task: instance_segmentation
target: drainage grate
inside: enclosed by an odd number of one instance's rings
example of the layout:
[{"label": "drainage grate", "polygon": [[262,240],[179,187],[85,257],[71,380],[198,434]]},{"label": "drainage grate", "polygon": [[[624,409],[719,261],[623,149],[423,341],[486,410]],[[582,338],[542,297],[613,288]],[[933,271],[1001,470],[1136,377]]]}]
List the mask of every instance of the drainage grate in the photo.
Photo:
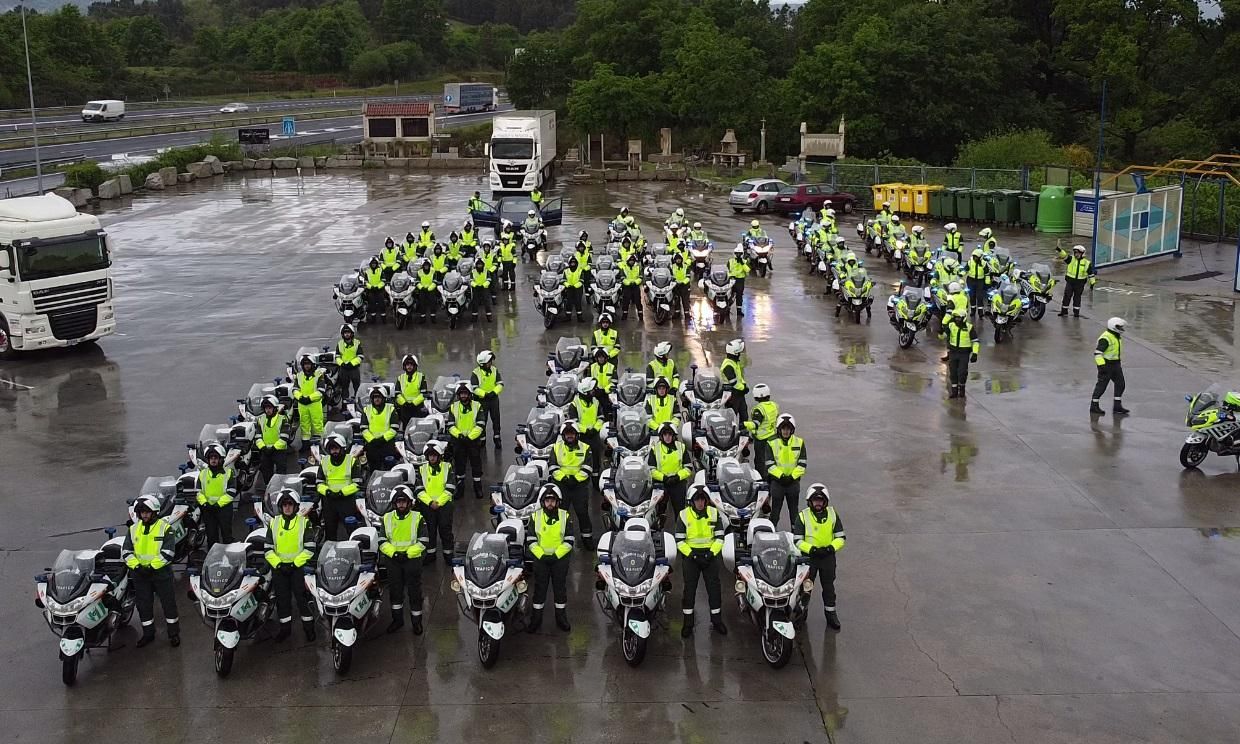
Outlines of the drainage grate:
[{"label": "drainage grate", "polygon": [[1180,281],[1195,281],[1203,279],[1207,279],[1222,275],[1223,272],[1219,271],[1205,271],[1197,273],[1176,277],[1173,280]]}]

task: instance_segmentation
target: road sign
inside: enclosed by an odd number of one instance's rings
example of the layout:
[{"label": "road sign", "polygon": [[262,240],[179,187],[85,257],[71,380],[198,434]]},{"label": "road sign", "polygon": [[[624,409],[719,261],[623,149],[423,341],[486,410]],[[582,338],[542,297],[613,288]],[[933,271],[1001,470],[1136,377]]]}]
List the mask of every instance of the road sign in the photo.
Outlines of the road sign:
[{"label": "road sign", "polygon": [[287,116],[282,118],[282,135],[285,137],[292,137],[296,135],[295,117]]},{"label": "road sign", "polygon": [[447,132],[438,132],[432,135],[432,139],[450,139],[452,136],[452,134]]},{"label": "road sign", "polygon": [[268,128],[238,128],[238,142],[241,144],[268,144],[270,139],[270,132]]},{"label": "road sign", "polygon": [[443,99],[444,103],[451,103],[453,99],[452,95],[450,94],[444,94]]}]

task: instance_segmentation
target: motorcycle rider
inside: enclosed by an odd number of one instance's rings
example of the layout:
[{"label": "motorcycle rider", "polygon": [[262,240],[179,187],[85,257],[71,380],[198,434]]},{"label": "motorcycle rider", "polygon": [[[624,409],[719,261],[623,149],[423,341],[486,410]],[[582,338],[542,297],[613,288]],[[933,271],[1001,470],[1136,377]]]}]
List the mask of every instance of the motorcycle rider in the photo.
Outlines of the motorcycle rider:
[{"label": "motorcycle rider", "polygon": [[413,493],[408,485],[398,485],[393,490],[392,503],[394,507],[383,515],[378,529],[378,549],[382,556],[381,560],[387,569],[387,582],[392,619],[386,630],[387,634],[395,632],[404,626],[403,610],[405,597],[408,596],[413,634],[422,635],[422,608],[423,604],[422,581],[423,556],[428,542],[427,526],[421,514],[412,509]]},{"label": "motorcycle rider", "polygon": [[339,332],[341,337],[336,346],[334,361],[338,368],[337,382],[343,398],[348,398],[360,391],[360,366],[364,357],[361,342],[355,338],[355,330],[349,323],[342,325]]},{"label": "motorcycle rider", "polygon": [[225,451],[223,446],[215,441],[206,445],[204,454],[207,467],[199,470],[196,479],[198,490],[196,500],[200,507],[205,535],[207,549],[217,542],[232,543],[233,539],[232,523],[233,511],[232,505],[237,495],[236,473],[233,468],[224,466]]},{"label": "motorcycle rider", "polygon": [[[432,266],[437,286],[442,282],[449,268],[449,261],[445,248],[442,243],[435,243],[431,256]],[[455,268],[455,262],[451,265]],[[434,320],[432,315],[432,321]]]},{"label": "motorcycle rider", "polygon": [[581,440],[589,447],[591,467],[594,473],[601,472],[601,461],[602,443],[601,439],[602,421],[600,414],[600,403],[596,395],[597,384],[593,378],[587,377],[579,383],[577,393],[572,402],[576,424]]},{"label": "motorcycle rider", "polygon": [[406,354],[402,360],[403,373],[397,376],[397,394],[396,401],[399,417],[404,427],[411,419],[428,415],[425,400],[430,391],[424,375],[420,372],[418,358],[411,354]]},{"label": "motorcycle rider", "polygon": [[369,395],[370,404],[364,407],[361,413],[361,426],[367,460],[372,470],[387,469],[389,457],[393,463],[398,459],[398,453],[394,444],[397,435],[396,424],[397,417],[395,407],[388,404],[383,386],[376,385],[371,388]]},{"label": "motorcycle rider", "polygon": [[949,398],[965,398],[969,362],[976,362],[980,346],[972,324],[968,321],[967,311],[958,305],[949,313],[939,337],[947,340],[947,359],[950,389]]},{"label": "motorcycle rider", "polygon": [[470,262],[470,280],[471,290],[470,294],[471,302],[472,320],[477,320],[479,316],[479,308],[484,308],[487,322],[493,321],[493,314],[491,296],[491,277],[490,272],[484,261],[480,259],[475,259]]},{"label": "motorcycle rider", "polygon": [[592,524],[589,512],[591,486],[590,447],[579,439],[577,425],[571,420],[562,424],[560,440],[553,446],[549,463],[550,475],[576,514],[580,526],[583,545],[589,549],[593,548]]},{"label": "motorcycle rider", "polygon": [[601,410],[604,416],[610,418],[614,412],[610,395],[615,385],[616,369],[606,349],[602,347],[595,347],[593,351],[593,361],[588,370],[589,378],[595,382],[595,396],[599,401]]},{"label": "motorcycle rider", "polygon": [[438,286],[439,277],[434,269],[431,258],[422,258],[416,276],[416,288],[418,299],[419,323],[425,323],[428,315],[432,323],[437,323],[437,302],[439,297]]},{"label": "motorcycle rider", "polygon": [[942,252],[949,255],[953,254],[957,263],[963,260],[962,236],[958,231],[957,225],[953,222],[949,222],[944,226],[945,232],[941,248]]},{"label": "motorcycle rider", "polygon": [[527,210],[526,218],[522,224],[523,229],[536,235],[542,228],[542,222],[538,215],[534,209]]},{"label": "motorcycle rider", "polygon": [[670,382],[664,377],[658,377],[654,383],[654,395],[648,395],[645,404],[645,409],[648,416],[648,428],[653,432],[658,432],[663,424],[672,424],[674,428],[679,427],[679,406],[676,396],[670,394]]},{"label": "motorcycle rider", "polygon": [[176,604],[173,572],[170,565],[175,553],[175,536],[168,523],[157,515],[159,504],[153,496],[141,496],[133,506],[138,520],[129,526],[122,549],[122,556],[132,577],[136,605],[142,628],[142,635],[135,645],[140,648],[152,642],[155,636],[154,619],[154,598],[158,596],[167,627],[170,645],[179,647],[179,616]]},{"label": "motorcycle rider", "polygon": [[618,339],[618,332],[612,326],[612,318],[609,313],[605,312],[599,315],[598,323],[599,327],[594,330],[592,336],[592,346],[605,349],[609,358],[614,362],[619,356]]},{"label": "motorcycle rider", "polygon": [[[622,320],[628,318],[630,306],[635,306],[639,321],[644,319],[644,307],[641,296],[641,288],[643,283],[641,262],[635,251],[630,248],[627,257],[625,253],[625,243],[622,241],[620,266],[622,277],[621,295],[622,315]],[[628,240],[627,236],[624,240]]]},{"label": "motorcycle rider", "polygon": [[984,301],[989,283],[989,265],[981,249],[973,249],[966,265],[966,281],[968,289],[969,303],[969,311],[971,315],[976,314],[979,318],[983,315],[985,307]]},{"label": "motorcycle rider", "polygon": [[357,516],[355,497],[359,490],[360,466],[352,454],[347,450],[344,438],[339,433],[332,433],[324,440],[324,449],[328,456],[319,462],[316,489],[320,496],[319,510],[323,526],[325,540],[335,540],[346,517]]},{"label": "motorcycle rider", "polygon": [[[868,298],[873,287],[872,282],[862,269],[858,268],[852,271],[846,276],[841,284],[844,296],[857,295]],[[835,317],[839,317],[844,306],[844,302],[839,302],[836,307]],[[872,318],[872,309],[870,304],[865,304],[867,319]]]},{"label": "motorcycle rider", "polygon": [[428,541],[425,553],[427,562],[433,564],[440,542],[444,548],[443,563],[450,566],[454,547],[453,523],[454,501],[456,489],[451,465],[443,460],[442,444],[432,439],[424,448],[425,463],[418,468],[417,493],[418,508],[425,518]]},{"label": "motorcycle rider", "polygon": [[569,259],[567,267],[564,272],[564,289],[566,301],[565,317],[568,318],[569,314],[575,312],[577,321],[584,320],[582,301],[584,289],[583,274],[583,268],[575,255]]},{"label": "motorcycle rider", "polygon": [[379,258],[385,281],[389,279],[397,271],[401,268],[401,251],[393,238],[390,236],[385,239],[384,247],[380,250]]},{"label": "motorcycle rider", "polygon": [[271,579],[279,625],[275,641],[284,641],[291,635],[292,606],[295,599],[306,640],[313,641],[316,635],[313,616],[310,609],[309,595],[304,586],[303,569],[312,558],[315,546],[313,532],[306,517],[299,513],[299,499],[292,489],[282,489],[277,501],[278,514],[268,522],[264,539],[265,559],[272,569]]},{"label": "motorcycle rider", "polygon": [[408,232],[403,242],[400,246],[401,252],[401,259],[405,266],[409,266],[413,265],[419,256],[419,247],[416,236],[412,232]]},{"label": "motorcycle rider", "polygon": [[668,342],[663,341],[656,344],[654,350],[655,358],[648,362],[645,372],[646,379],[654,386],[654,382],[661,378],[667,380],[671,389],[679,390],[681,381],[678,372],[675,360],[669,357],[673,346]]},{"label": "motorcycle rider", "polygon": [[836,575],[836,554],[845,547],[846,537],[842,522],[834,508],[830,506],[827,487],[821,483],[814,483],[809,487],[806,499],[808,507],[799,513],[793,521],[792,528],[798,550],[809,560],[810,568],[809,579],[818,579],[821,585],[826,623],[833,630],[840,630],[841,625],[836,610],[836,597],[834,584]]},{"label": "motorcycle rider", "polygon": [[719,565],[721,561],[720,555],[724,545],[724,525],[717,509],[711,505],[708,490],[700,485],[694,487],[688,506],[677,510],[676,547],[683,557],[684,589],[682,600],[683,623],[681,637],[688,638],[693,634],[694,620],[694,609],[699,579],[704,581],[708,598],[712,628],[721,635],[728,634],[721,615],[722,604]]},{"label": "motorcycle rider", "polygon": [[481,441],[484,434],[483,424],[485,423],[483,408],[473,397],[473,390],[468,382],[462,381],[457,386],[457,400],[450,405],[451,424],[448,431],[451,438],[451,448],[454,455],[454,467],[456,471],[456,496],[463,494],[466,468],[470,470],[475,499],[483,498],[482,485]]},{"label": "motorcycle rider", "polygon": [[991,228],[987,227],[979,230],[979,237],[982,241],[981,245],[981,249],[983,256],[989,259],[997,245],[997,239],[993,236],[993,232]]},{"label": "motorcycle rider", "polygon": [[764,383],[757,383],[753,389],[755,403],[752,409],[750,420],[744,422],[744,426],[754,439],[755,446],[754,461],[759,472],[765,472],[766,462],[770,455],[770,440],[776,436],[776,426],[780,413],[779,405],[772,400],[769,386]]},{"label": "motorcycle rider", "polygon": [[1085,246],[1078,244],[1073,246],[1070,256],[1061,246],[1057,245],[1057,251],[1061,259],[1065,260],[1065,284],[1059,317],[1067,316],[1069,303],[1071,301],[1074,317],[1080,317],[1080,305],[1083,292],[1087,282],[1092,287],[1096,282],[1096,271],[1091,261],[1085,257]]},{"label": "motorcycle rider", "polygon": [[746,242],[767,237],[765,232],[758,219],[754,218],[751,222],[748,230],[743,235],[743,242]]},{"label": "motorcycle rider", "polygon": [[744,315],[743,311],[745,280],[751,270],[749,263],[746,259],[743,245],[737,245],[733,251],[733,255],[727,262],[728,277],[733,280],[733,296],[736,307],[737,318]]},{"label": "motorcycle rider", "polygon": [[655,482],[662,485],[664,496],[657,507],[660,515],[665,514],[669,502],[677,515],[685,506],[687,488],[693,477],[693,471],[686,446],[679,438],[675,425],[671,422],[663,422],[658,429],[658,441],[652,446],[646,462],[653,468],[652,477]]},{"label": "motorcycle rider", "polygon": [[740,424],[748,419],[748,411],[746,398],[749,388],[744,376],[744,365],[740,358],[745,349],[745,342],[738,338],[728,342],[725,347],[726,356],[720,367],[720,373],[726,390],[730,392],[726,405],[736,413],[736,421]]},{"label": "motorcycle rider", "polygon": [[673,293],[673,314],[677,305],[679,304],[685,321],[690,320],[690,285],[692,281],[691,271],[680,252],[674,256],[671,268],[671,274],[675,285]]},{"label": "motorcycle rider", "polygon": [[907,248],[910,265],[917,266],[928,266],[932,256],[929,243],[924,236],[924,226],[920,225],[914,225],[912,229]]},{"label": "motorcycle rider", "polygon": [[500,275],[503,288],[510,291],[515,289],[515,268],[517,261],[517,247],[515,231],[510,223],[504,231],[499,245],[498,256],[500,264]]},{"label": "motorcycle rider", "polygon": [[767,469],[772,507],[770,517],[773,524],[778,524],[782,506],[787,503],[790,522],[797,514],[800,492],[800,480],[806,471],[807,463],[807,452],[804,440],[795,435],[796,423],[794,416],[786,413],[779,416],[776,426],[777,436],[769,440],[770,454]]},{"label": "motorcycle rider", "polygon": [[261,413],[256,420],[258,427],[258,434],[253,445],[260,452],[259,471],[264,483],[269,483],[274,473],[284,474],[286,470],[286,453],[292,437],[288,418],[280,408],[279,400],[276,396],[268,394],[264,396],[261,402]]},{"label": "motorcycle rider", "polygon": [[494,365],[495,354],[489,350],[484,350],[476,356],[477,365],[471,375],[471,386],[483,412],[480,423],[485,427],[487,419],[489,418],[494,447],[501,448],[501,426],[499,396],[503,393],[504,386],[502,374]]},{"label": "motorcycle rider", "polygon": [[618,213],[616,217],[613,221],[628,224],[629,218],[629,211],[627,206],[622,206]]},{"label": "motorcycle rider", "polygon": [[1097,381],[1092,394],[1090,413],[1094,415],[1104,415],[1099,402],[1109,383],[1113,382],[1113,411],[1115,415],[1126,415],[1131,412],[1122,405],[1122,398],[1126,385],[1122,367],[1122,351],[1123,345],[1122,336],[1126,329],[1126,321],[1118,317],[1111,317],[1107,322],[1107,326],[1098,339],[1094,354],[1094,360],[1098,370]]},{"label": "motorcycle rider", "polygon": [[833,237],[839,233],[837,222],[835,209],[831,208],[829,202],[825,202],[821,211],[821,216],[820,221],[822,231],[827,232],[829,237]]},{"label": "motorcycle rider", "polygon": [[880,225],[885,229],[889,223],[892,215],[891,206],[890,201],[885,201],[881,203],[881,207],[875,218],[875,222]]},{"label": "motorcycle rider", "polygon": [[899,329],[899,323],[905,320],[912,320],[919,323],[928,313],[927,303],[919,302],[915,310],[910,310],[909,299],[911,292],[913,297],[921,297],[920,290],[905,287],[902,283],[897,293],[890,296],[888,306],[889,318],[894,326]]},{"label": "motorcycle rider", "polygon": [[542,486],[539,497],[541,509],[536,510],[530,521],[531,527],[526,539],[528,554],[532,561],[535,581],[531,617],[527,632],[536,633],[540,628],[549,584],[554,591],[555,620],[558,628],[566,632],[571,630],[566,611],[568,562],[567,558],[574,546],[571,517],[569,511],[561,508],[561,491],[556,485],[548,483]]},{"label": "motorcycle rider", "polygon": [[708,237],[707,233],[703,228],[701,222],[694,222],[691,230],[689,234],[689,240],[693,242],[700,242],[704,243],[708,241]]},{"label": "motorcycle rider", "polygon": [[323,389],[326,385],[323,370],[318,368],[314,360],[308,355],[303,355],[299,363],[300,369],[294,376],[292,382],[294,386],[293,395],[298,404],[298,417],[304,448],[309,448],[311,439],[321,436],[324,430],[325,417],[322,400],[323,396]]},{"label": "motorcycle rider", "polygon": [[419,256],[425,256],[428,251],[430,251],[437,242],[429,221],[423,221],[420,228],[420,232],[417,238],[418,250],[417,252]]}]

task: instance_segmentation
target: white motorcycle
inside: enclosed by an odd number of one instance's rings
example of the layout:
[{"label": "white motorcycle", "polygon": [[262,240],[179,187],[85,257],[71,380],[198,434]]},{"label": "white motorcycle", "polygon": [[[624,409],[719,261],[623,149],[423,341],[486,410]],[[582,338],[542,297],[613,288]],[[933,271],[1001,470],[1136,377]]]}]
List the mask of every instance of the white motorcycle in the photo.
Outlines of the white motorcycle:
[{"label": "white motorcycle", "polygon": [[412,465],[401,463],[389,470],[377,470],[371,473],[365,489],[358,496],[355,501],[357,512],[365,516],[365,523],[377,530],[380,526],[384,514],[392,508],[393,490],[400,485],[412,486],[416,481],[416,471]]},{"label": "white motorcycle", "polygon": [[754,518],[749,525],[745,546],[738,545],[737,534],[725,535],[723,555],[725,565],[736,572],[735,590],[740,611],[754,623],[761,635],[761,646],[764,658],[772,668],[783,668],[790,659],[797,626],[803,618],[814,583],[808,578],[810,567],[799,554],[792,533],[778,532],[768,518]]},{"label": "white motorcycle", "polygon": [[563,313],[564,303],[563,294],[564,290],[563,277],[560,273],[549,268],[541,272],[538,281],[534,286],[535,307],[543,317],[544,328],[551,329]]},{"label": "white motorcycle", "polygon": [[672,300],[675,286],[672,280],[670,269],[660,266],[655,266],[649,270],[649,275],[645,283],[647,301],[654,314],[656,324],[663,325],[667,323],[671,316]]},{"label": "white motorcycle", "polygon": [[621,652],[629,666],[638,666],[645,657],[649,637],[660,612],[664,610],[671,584],[668,579],[676,554],[675,542],[670,534],[652,530],[648,520],[632,516],[625,522],[623,530],[605,532],[600,538],[597,550],[598,556],[596,598],[603,612],[619,625]]},{"label": "white motorcycle", "polygon": [[657,485],[652,476],[652,469],[645,459],[629,456],[621,459],[615,467],[603,470],[600,480],[604,501],[602,516],[605,529],[614,530],[631,518],[638,518],[650,523],[657,522],[657,508],[664,495],[662,487]]},{"label": "white motorcycle", "polygon": [[554,352],[548,354],[546,375],[550,376],[569,372],[579,378],[587,373],[590,365],[590,359],[587,346],[577,337],[560,337],[557,341]]},{"label": "white motorcycle", "polygon": [[620,285],[615,269],[603,269],[594,271],[591,286],[592,305],[595,315],[599,316],[605,313],[615,317],[619,306]]},{"label": "white motorcycle", "polygon": [[362,284],[355,272],[343,274],[333,289],[333,300],[337,310],[345,323],[359,323],[365,320],[366,316],[364,309],[365,303]]},{"label": "white motorcycle", "polygon": [[[359,639],[377,622],[382,604],[381,591],[377,580],[374,552],[377,536],[374,528],[365,527],[354,530],[349,540],[325,542],[320,552],[315,570],[307,570],[305,584],[315,602],[319,619],[326,624],[329,634],[333,666],[337,673],[345,675],[351,666],[354,649]],[[355,520],[350,516],[346,521]]]},{"label": "white motorcycle", "polygon": [[578,384],[578,378],[576,374],[570,373],[558,373],[549,378],[546,385],[539,387],[536,398],[538,407],[554,411],[559,414],[562,420],[567,420],[575,417],[575,410],[573,404],[577,394]]},{"label": "white motorcycle", "polygon": [[315,506],[317,494],[315,488],[317,481],[317,467],[311,466],[305,468],[299,474],[274,474],[266,487],[262,497],[242,498],[242,502],[248,500],[252,502],[254,511],[254,518],[264,527],[279,514],[278,500],[283,490],[290,489],[299,496],[299,515],[308,517]]},{"label": "white motorcycle", "polygon": [[689,250],[693,279],[702,280],[710,274],[712,269],[711,256],[714,246],[710,241],[689,241]]},{"label": "white motorcycle", "polygon": [[730,317],[732,307],[734,282],[725,266],[717,266],[712,268],[708,277],[700,280],[700,286],[710,305],[715,315],[716,323],[722,323]]},{"label": "white motorcycle", "polygon": [[232,668],[236,649],[241,640],[256,637],[272,613],[273,605],[270,601],[270,573],[260,569],[264,567],[264,530],[255,528],[243,542],[214,544],[209,550],[200,572],[191,570],[189,581],[190,594],[204,623],[213,630],[215,672],[222,677],[227,676]]},{"label": "white motorcycle", "polygon": [[453,558],[453,578],[450,587],[456,593],[461,613],[478,624],[478,656],[483,668],[492,668],[499,660],[501,643],[511,624],[516,631],[526,627],[530,607],[529,586],[525,579],[524,528],[519,519],[503,519],[493,533],[477,533],[470,539],[464,556]]},{"label": "white motorcycle", "polygon": [[469,292],[470,288],[464,277],[456,269],[447,272],[439,287],[439,291],[441,299],[441,304],[447,316],[450,328],[455,329],[465,308],[469,305]]},{"label": "white motorcycle", "polygon": [[547,241],[547,236],[545,228],[532,226],[523,224],[521,228],[521,251],[523,258],[527,258],[531,260],[535,259],[538,251],[546,247]]},{"label": "white motorcycle", "polygon": [[765,278],[772,269],[771,262],[771,252],[773,248],[773,242],[769,237],[765,236],[755,238],[746,236],[743,241],[746,256],[752,269],[756,272],[759,277]]},{"label": "white motorcycle", "polygon": [[649,417],[642,407],[622,407],[617,411],[615,425],[609,429],[607,445],[612,462],[620,462],[627,457],[635,457],[645,462],[650,452],[652,439],[649,427]]},{"label": "white motorcycle", "polygon": [[[149,477],[145,480],[137,497],[149,496],[155,498],[160,506],[156,516],[168,523],[175,545],[172,563],[188,563],[191,556],[205,545],[205,533],[202,528],[201,511],[196,501],[197,489],[196,472],[188,472],[179,476]],[[127,527],[139,521],[134,509],[136,498],[127,500],[128,510]]]},{"label": "white motorcycle", "polygon": [[393,275],[386,288],[389,298],[389,306],[395,314],[395,327],[399,330],[406,327],[414,311],[416,302],[414,295],[415,287],[413,279],[408,273],[398,272]]},{"label": "white motorcycle", "polygon": [[497,485],[492,487],[492,505],[491,509],[493,526],[498,526],[503,520],[514,519],[526,523],[539,506],[537,499],[538,492],[545,478],[545,474],[533,465],[518,464],[509,466],[502,481]]},{"label": "white motorcycle", "polygon": [[525,423],[517,425],[515,432],[515,452],[517,462],[521,465],[529,465],[537,470],[544,479],[547,475],[552,449],[558,439],[561,426],[564,420],[563,410],[556,408],[543,408],[535,407],[530,410]]},{"label": "white motorcycle", "polygon": [[[705,471],[698,471],[694,478],[694,485],[707,487],[712,504],[729,521],[725,532],[738,535],[740,540],[746,537],[750,520],[761,513],[769,499],[769,487],[761,479],[757,470],[734,458],[727,457],[717,460],[712,479]],[[713,484],[707,485],[708,480],[713,480]]]},{"label": "white motorcycle", "polygon": [[699,368],[695,363],[691,367],[692,375],[690,380],[682,384],[681,395],[682,409],[689,414],[686,418],[696,424],[700,422],[702,412],[706,410],[722,410],[731,395],[725,388],[718,368],[709,367]]},{"label": "white motorcycle", "polygon": [[716,463],[725,458],[739,459],[743,450],[747,452],[749,445],[749,436],[738,425],[734,411],[730,409],[708,409],[702,411],[701,416],[696,426],[691,423],[686,423],[683,430],[693,430],[693,449],[701,469],[711,478],[715,472]]},{"label": "white motorcycle", "polygon": [[443,432],[443,419],[436,415],[432,415],[411,419],[406,425],[403,438],[396,442],[396,447],[403,461],[416,467],[426,463],[425,448],[430,442],[439,440]]}]

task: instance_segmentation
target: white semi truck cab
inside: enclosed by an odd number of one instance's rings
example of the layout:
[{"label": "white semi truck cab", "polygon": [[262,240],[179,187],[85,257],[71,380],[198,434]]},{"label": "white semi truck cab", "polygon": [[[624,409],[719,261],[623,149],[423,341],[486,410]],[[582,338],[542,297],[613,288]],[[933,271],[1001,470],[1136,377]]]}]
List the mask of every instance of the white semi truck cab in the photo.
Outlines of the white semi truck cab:
[{"label": "white semi truck cab", "polygon": [[106,234],[95,216],[79,213],[69,201],[53,194],[0,200],[0,358],[11,357],[18,351],[68,346],[100,338],[116,332],[110,269],[112,262]]},{"label": "white semi truck cab", "polygon": [[528,193],[543,186],[551,177],[557,152],[556,135],[556,116],[553,110],[508,111],[493,118],[492,136],[487,148],[489,159],[489,186],[494,193]]}]

